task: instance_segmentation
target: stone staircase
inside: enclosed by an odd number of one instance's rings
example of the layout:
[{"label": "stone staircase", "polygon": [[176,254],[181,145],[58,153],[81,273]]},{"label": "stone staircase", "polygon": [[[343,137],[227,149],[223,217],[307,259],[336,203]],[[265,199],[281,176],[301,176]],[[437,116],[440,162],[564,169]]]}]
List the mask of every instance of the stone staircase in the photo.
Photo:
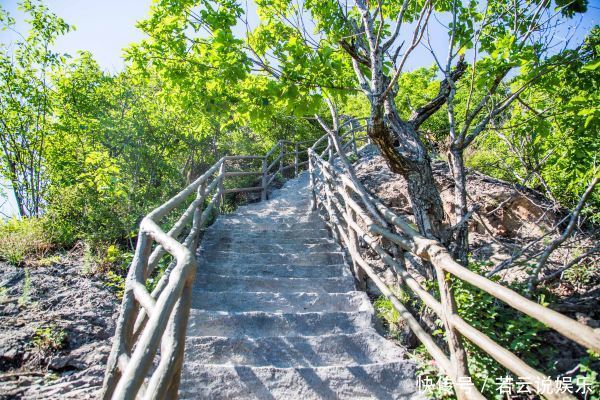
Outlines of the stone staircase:
[{"label": "stone staircase", "polygon": [[353,278],[339,246],[333,241],[318,214],[310,211],[310,193],[306,173],[274,192],[271,200],[238,208],[235,214],[221,216],[206,232],[199,253],[200,262],[194,290],[180,390],[180,399],[351,399],[365,398],[388,399],[422,398],[416,391],[415,364],[404,359],[404,350],[380,336],[374,328],[374,311],[366,294],[355,289]]}]

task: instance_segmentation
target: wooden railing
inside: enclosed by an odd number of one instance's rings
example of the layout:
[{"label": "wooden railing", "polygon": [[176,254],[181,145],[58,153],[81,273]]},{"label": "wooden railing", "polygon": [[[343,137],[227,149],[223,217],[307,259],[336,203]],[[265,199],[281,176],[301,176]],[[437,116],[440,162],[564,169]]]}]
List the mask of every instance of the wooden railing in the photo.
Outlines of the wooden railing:
[{"label": "wooden railing", "polygon": [[[144,217],[140,224],[135,254],[126,279],[122,303],[111,351],[108,361],[101,395],[103,399],[173,399],[177,398],[181,370],[183,362],[186,330],[190,307],[192,287],[197,267],[196,252],[203,228],[220,209],[226,195],[230,193],[260,191],[263,201],[267,198],[268,190],[278,175],[295,175],[308,164],[307,143],[279,141],[265,156],[226,156],[220,159],[202,175],[182,191]],[[226,179],[260,175],[260,184],[252,187],[236,188],[227,188]],[[167,233],[160,224],[176,210],[189,202],[188,206]],[[172,258],[153,289],[149,291],[149,281],[165,256]],[[261,170],[246,170],[249,164],[261,163]]]},{"label": "wooden railing", "polygon": [[[260,191],[262,200],[266,199],[270,187],[278,175],[296,175],[307,163],[309,167],[314,210],[320,206],[326,211],[334,237],[344,245],[351,256],[355,275],[361,281],[365,273],[390,301],[454,385],[459,398],[478,399],[484,398],[474,386],[465,384],[466,360],[460,344],[463,336],[516,375],[527,380],[543,396],[550,399],[575,398],[559,383],[548,386],[546,377],[463,320],[456,312],[446,273],[471,284],[589,349],[600,353],[600,334],[589,327],[527,299],[515,292],[483,277],[456,263],[446,249],[437,241],[423,237],[407,222],[366,191],[355,175],[347,158],[348,153],[358,154],[356,145],[367,140],[364,135],[356,135],[364,128],[353,126],[343,136],[325,135],[307,149],[306,143],[278,142],[265,156],[225,156],[185,189],[146,216],[141,222],[135,254],[126,281],[121,310],[106,371],[102,394],[102,399],[175,399],[177,395],[184,354],[185,337],[191,299],[191,292],[197,265],[195,254],[203,228],[219,210],[227,193]],[[371,264],[359,252],[359,239],[367,244],[385,264],[394,269],[407,287],[445,323],[449,352],[448,356],[377,274]],[[439,301],[421,285],[420,280],[380,244],[382,238],[432,264],[437,272],[440,297]],[[252,187],[226,188],[225,179],[260,175],[260,184]],[[148,281],[165,255],[173,258],[152,290],[148,290]],[[160,223],[194,195],[193,199],[167,233]],[[260,163],[260,170],[245,170],[245,162]],[[234,170],[228,170],[228,164],[234,164]]]},{"label": "wooden railing", "polygon": [[[318,151],[314,148],[309,149],[309,167],[313,201],[313,209],[322,208],[326,214],[333,235],[347,250],[351,257],[355,276],[360,284],[366,274],[389,300],[435,361],[441,370],[453,383],[458,399],[484,399],[483,395],[471,383],[468,375],[466,354],[462,346],[462,338],[467,339],[521,379],[525,380],[536,392],[549,399],[571,399],[575,398],[560,381],[551,381],[543,374],[528,365],[518,357],[469,324],[457,314],[448,274],[490,294],[517,310],[535,319],[588,349],[600,353],[600,332],[526,298],[514,291],[471,271],[455,261],[445,247],[435,240],[425,238],[404,219],[394,213],[379,200],[367,192],[355,175],[347,157],[352,145],[344,141],[348,133],[339,137],[336,132],[331,131],[316,142],[329,141],[325,151]],[[364,258],[359,250],[359,239],[379,256],[382,262],[395,271],[406,287],[440,318],[444,325],[449,356],[376,273],[371,263]],[[440,296],[440,301],[423,287],[424,277],[419,276],[382,246],[382,241],[395,244],[403,251],[410,252],[433,266],[436,273]],[[353,133],[361,128],[352,128]]]}]

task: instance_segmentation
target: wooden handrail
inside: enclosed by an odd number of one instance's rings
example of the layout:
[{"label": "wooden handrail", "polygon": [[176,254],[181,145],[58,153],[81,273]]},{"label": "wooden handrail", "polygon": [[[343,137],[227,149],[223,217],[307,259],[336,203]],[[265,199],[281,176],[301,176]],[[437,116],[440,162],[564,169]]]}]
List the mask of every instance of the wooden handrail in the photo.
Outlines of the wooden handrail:
[{"label": "wooden handrail", "polygon": [[[308,161],[299,162],[300,145],[294,143],[294,159],[292,164],[285,166],[285,141],[279,141],[266,155],[226,156],[221,158],[191,184],[144,217],[140,225],[134,258],[128,272],[121,307],[104,379],[101,399],[173,399],[177,396],[185,343],[185,336],[191,301],[192,285],[197,267],[195,252],[200,240],[200,233],[215,210],[219,211],[225,195],[229,193],[261,191],[261,199],[266,200],[268,188],[277,174],[268,175],[267,159],[279,149],[279,154],[271,166],[279,164],[279,171],[293,168],[295,176]],[[146,282],[162,258],[167,252],[175,259],[168,265],[152,292],[147,291]],[[224,185],[226,178],[261,175],[260,186],[226,189]],[[163,231],[159,224],[164,218],[190,198],[196,192],[196,196],[168,232]],[[261,171],[249,170],[226,171],[227,161],[261,160]],[[184,240],[178,238],[191,223],[191,227]],[[160,357],[156,369],[150,371],[156,357]]]},{"label": "wooden handrail", "polygon": [[[418,283],[414,277],[379,244],[379,237],[397,244],[403,249],[434,265],[440,271],[446,272],[486,292],[517,310],[522,312],[587,348],[600,353],[600,332],[588,326],[530,300],[512,290],[473,272],[456,262],[447,250],[438,241],[425,238],[403,218],[395,214],[373,195],[368,194],[368,202],[378,210],[375,215],[372,208],[362,205],[346,193],[347,188],[359,195],[364,189],[361,183],[354,179],[343,163],[333,164],[322,157],[334,147],[346,150],[347,144],[330,146],[321,154],[316,153],[314,144],[308,151],[310,180],[313,199],[313,207],[322,206],[332,221],[331,227],[335,237],[347,248],[352,260],[368,275],[401,315],[439,365],[441,369],[453,382],[459,398],[483,398],[477,390],[467,390],[458,384],[455,368],[429,335],[377,275],[372,267],[351,244],[349,232],[356,234],[376,252],[384,263],[394,269],[408,288],[441,318],[446,320],[450,329],[454,329],[509,370],[521,377],[528,378],[535,390],[548,399],[574,399],[558,381],[549,388],[542,384],[544,375],[528,365],[516,356],[470,325],[457,314],[447,309]],[[381,215],[388,223],[398,228],[402,235],[395,233],[377,220]],[[341,220],[347,228],[348,233],[339,225]],[[326,134],[318,142],[325,140]],[[336,154],[330,158],[340,157]]]}]

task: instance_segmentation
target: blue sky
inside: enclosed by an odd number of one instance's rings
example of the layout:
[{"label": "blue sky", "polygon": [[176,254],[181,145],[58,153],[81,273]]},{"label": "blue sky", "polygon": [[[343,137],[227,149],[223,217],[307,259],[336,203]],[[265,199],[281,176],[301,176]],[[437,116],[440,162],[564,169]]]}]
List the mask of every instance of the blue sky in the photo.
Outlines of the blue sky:
[{"label": "blue sky", "polygon": [[[73,55],[79,50],[87,50],[91,52],[104,70],[114,73],[120,71],[124,65],[122,58],[122,49],[144,37],[142,32],[135,28],[135,24],[138,20],[146,18],[153,0],[46,0],[44,2],[50,10],[60,16],[66,21],[75,26],[76,30],[60,38],[57,43],[56,49]],[[581,20],[578,38],[582,38],[594,24],[600,23],[600,5],[597,0],[590,0],[589,10]],[[23,20],[23,14],[17,10],[17,0],[0,0],[0,4],[17,20],[17,31],[26,32],[27,26]],[[420,48],[410,57],[408,69],[431,65],[433,60],[426,49]],[[431,21],[431,38],[434,43],[437,36],[445,35],[437,21]],[[253,2],[249,1],[249,18],[251,25],[256,25],[256,15]],[[7,32],[0,32],[0,42],[12,41],[11,34]],[[576,19],[570,22],[574,24],[580,20]],[[239,33],[244,33],[240,26]],[[442,48],[443,43],[439,42]]]},{"label": "blue sky", "polygon": [[[60,38],[56,45],[56,50],[74,55],[80,50],[90,51],[103,69],[114,74],[123,69],[122,50],[131,43],[141,40],[144,36],[135,26],[136,22],[145,18],[148,14],[152,0],[45,0],[44,2],[50,10],[60,16],[68,23],[76,26],[75,30]],[[580,41],[594,25],[600,23],[600,5],[598,0],[590,0],[588,13],[570,23],[572,24],[580,23],[575,42]],[[0,0],[0,5],[8,11],[17,21],[16,29],[21,32],[26,32],[28,28],[23,19],[23,14],[17,8],[17,0]],[[434,62],[428,51],[420,46],[410,58],[407,69],[430,65]],[[445,47],[446,36],[437,21],[431,21],[431,40],[435,43],[438,37],[444,38],[437,41],[440,49]],[[3,200],[2,190],[0,188],[0,213],[14,215],[16,210],[13,198],[9,191],[8,201]],[[8,43],[14,40],[14,35],[9,32],[0,31],[0,42]],[[248,4],[250,9],[248,18],[251,25],[256,25],[256,16],[252,0]],[[242,34],[243,30],[240,25],[238,33]]]},{"label": "blue sky", "polygon": [[[143,34],[135,26],[136,22],[148,15],[151,0],[45,0],[44,4],[53,12],[64,19],[68,24],[75,25],[76,30],[60,38],[55,46],[57,50],[75,55],[78,50],[90,50],[103,69],[112,72],[120,71],[124,65],[121,57],[123,48],[129,44],[143,38]],[[23,20],[23,13],[17,10],[17,0],[0,0],[0,4],[17,20],[17,31],[24,32],[28,29]],[[10,33],[0,32],[3,42],[9,38]]]}]

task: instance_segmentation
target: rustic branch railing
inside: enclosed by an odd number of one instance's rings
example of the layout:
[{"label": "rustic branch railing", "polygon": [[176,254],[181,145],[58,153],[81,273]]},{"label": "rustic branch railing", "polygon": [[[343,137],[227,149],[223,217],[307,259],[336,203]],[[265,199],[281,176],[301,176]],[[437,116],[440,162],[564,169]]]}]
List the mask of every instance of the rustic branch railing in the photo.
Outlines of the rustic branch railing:
[{"label": "rustic branch railing", "polygon": [[[214,212],[218,212],[226,194],[261,190],[261,200],[267,199],[268,189],[276,177],[293,168],[294,176],[308,163],[314,210],[320,205],[326,210],[334,237],[346,247],[351,256],[355,275],[361,283],[366,274],[389,300],[454,385],[459,398],[482,399],[481,393],[472,385],[465,385],[466,360],[459,358],[461,336],[466,338],[516,375],[529,381],[532,387],[548,399],[574,399],[559,381],[549,385],[545,376],[463,320],[454,310],[452,294],[445,276],[438,280],[442,297],[440,302],[420,285],[421,277],[415,276],[379,243],[384,239],[432,264],[439,275],[448,273],[484,291],[589,349],[600,353],[600,334],[589,327],[527,299],[515,292],[473,272],[457,263],[439,242],[423,237],[408,223],[367,192],[354,175],[347,157],[349,153],[358,154],[357,142],[365,143],[369,138],[355,135],[364,128],[352,126],[341,138],[331,134],[325,135],[307,149],[301,149],[305,143],[279,141],[265,156],[228,156],[221,159],[185,189],[146,216],[141,222],[135,254],[126,281],[121,310],[106,371],[102,399],[176,399],[184,354],[185,337],[191,299],[191,290],[197,266],[195,254],[200,238],[200,233]],[[446,354],[377,274],[371,264],[360,255],[359,240],[367,244],[385,264],[393,268],[406,286],[445,323],[449,340],[450,357]],[[225,179],[260,175],[260,186],[225,189]],[[163,219],[187,201],[192,195],[196,196],[166,234],[159,225]],[[173,258],[150,293],[147,282],[167,252]],[[243,163],[245,161],[260,161],[260,170],[227,171],[227,162]],[[187,228],[187,235],[180,241],[182,234]]]},{"label": "rustic branch railing", "polygon": [[[351,257],[358,283],[363,284],[362,277],[366,274],[387,298],[437,363],[442,371],[453,383],[459,399],[484,399],[483,395],[469,382],[465,359],[460,357],[463,336],[518,377],[526,380],[535,391],[549,399],[575,399],[560,381],[548,381],[547,377],[528,365],[515,355],[469,324],[458,315],[453,305],[454,301],[446,273],[465,281],[551,328],[588,349],[600,353],[600,332],[526,298],[516,292],[471,271],[455,261],[445,247],[435,240],[425,238],[404,219],[394,213],[375,197],[369,194],[365,197],[366,190],[354,175],[347,158],[349,151],[356,152],[354,133],[365,128],[353,127],[339,138],[333,130],[317,141],[315,145],[328,141],[326,149],[320,153],[313,147],[308,150],[313,209],[321,208],[325,210],[333,235],[347,250]],[[358,251],[359,238],[371,248],[387,266],[391,267],[410,291],[416,296],[444,322],[450,357],[446,354],[378,275],[373,267]],[[424,277],[416,276],[380,244],[382,239],[396,244],[403,250],[411,253],[432,264],[439,277],[438,282],[441,302],[421,286]],[[350,143],[343,142],[350,134],[352,139]]]},{"label": "rustic branch railing", "polygon": [[[105,374],[102,392],[102,399],[176,399],[183,360],[186,330],[190,307],[192,286],[197,268],[196,253],[200,238],[200,232],[209,221],[213,213],[219,212],[226,194],[242,192],[260,191],[262,200],[266,200],[269,188],[278,175],[292,168],[295,175],[309,163],[299,155],[307,153],[306,144],[283,141],[279,141],[265,156],[224,156],[190,185],[145,217],[140,224],[135,254],[126,279],[121,309]],[[225,182],[227,178],[254,176],[260,176],[260,184],[254,187],[226,188]],[[165,232],[159,225],[163,219],[196,195],[169,231]],[[173,258],[164,271],[155,287],[149,292],[147,282],[167,253]],[[261,171],[227,171],[227,163],[233,163],[238,165],[259,160]],[[285,156],[291,154],[293,158],[288,164]],[[180,240],[182,233],[187,230],[185,238]]]}]

